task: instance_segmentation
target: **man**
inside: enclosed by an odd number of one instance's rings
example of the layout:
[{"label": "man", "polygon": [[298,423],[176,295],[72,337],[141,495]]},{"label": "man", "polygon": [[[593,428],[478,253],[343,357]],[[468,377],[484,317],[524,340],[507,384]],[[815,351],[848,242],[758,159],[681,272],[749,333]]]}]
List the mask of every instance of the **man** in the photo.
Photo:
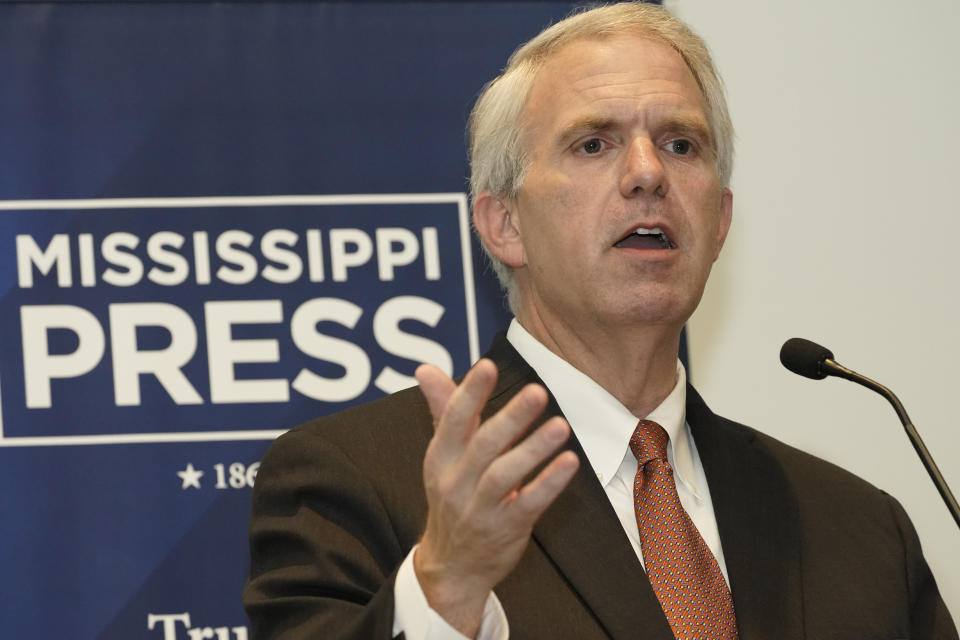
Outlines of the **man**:
[{"label": "man", "polygon": [[837,468],[712,413],[686,381],[677,357],[681,329],[695,308],[731,223],[732,132],[718,77],[701,40],[657,6],[617,5],[581,13],[551,27],[515,53],[503,74],[486,88],[471,116],[471,175],[475,227],[504,284],[517,319],[458,385],[431,365],[417,369],[419,388],[306,425],[281,437],[264,459],[255,491],[251,529],[252,567],[244,599],[257,638],[575,638],[958,638],[905,513],[892,498]]}]

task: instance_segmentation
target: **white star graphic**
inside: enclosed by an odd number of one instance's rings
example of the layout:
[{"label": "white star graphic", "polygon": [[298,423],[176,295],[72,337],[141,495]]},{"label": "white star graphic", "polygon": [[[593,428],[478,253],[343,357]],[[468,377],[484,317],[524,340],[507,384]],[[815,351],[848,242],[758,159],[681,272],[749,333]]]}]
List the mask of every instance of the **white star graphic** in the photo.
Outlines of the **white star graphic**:
[{"label": "white star graphic", "polygon": [[178,471],[177,474],[182,480],[182,489],[184,490],[190,487],[201,489],[199,479],[203,476],[204,472],[193,467],[192,463],[188,463],[187,467],[182,471]]}]

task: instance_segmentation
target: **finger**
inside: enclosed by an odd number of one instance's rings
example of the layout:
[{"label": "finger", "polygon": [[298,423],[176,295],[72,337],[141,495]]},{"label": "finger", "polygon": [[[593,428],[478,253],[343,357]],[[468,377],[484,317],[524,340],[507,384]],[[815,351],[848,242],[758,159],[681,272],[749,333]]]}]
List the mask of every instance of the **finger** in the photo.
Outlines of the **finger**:
[{"label": "finger", "polygon": [[500,456],[526,432],[531,424],[545,409],[548,399],[547,391],[540,385],[532,384],[526,386],[492,417],[485,422],[471,437],[468,452],[463,458],[463,472],[465,476],[478,480],[492,462]]},{"label": "finger", "polygon": [[497,377],[497,367],[488,359],[481,359],[471,369],[449,397],[439,421],[437,435],[439,439],[461,450],[474,429],[479,425],[481,412],[494,388]]},{"label": "finger", "polygon": [[554,501],[570,482],[579,468],[580,461],[577,455],[572,451],[567,450],[557,456],[530,482],[520,490],[510,508],[514,513],[516,517],[530,523],[531,526]]},{"label": "finger", "polygon": [[[426,385],[424,391],[434,417],[435,433],[428,450],[430,460],[444,464],[451,463],[460,458],[464,451],[470,435],[480,422],[480,413],[495,384],[497,375],[496,367],[490,360],[482,359],[470,370],[458,386],[451,390],[448,384],[429,368],[423,371],[423,378]],[[447,378],[441,371],[440,376]]]},{"label": "finger", "polygon": [[477,497],[487,503],[499,503],[519,486],[522,481],[565,443],[569,439],[570,429],[568,423],[562,418],[557,417],[548,420],[522,442],[497,458],[486,468],[478,482]]},{"label": "finger", "polygon": [[435,429],[456,386],[455,382],[444,372],[433,364],[422,364],[416,369],[414,376],[418,383],[420,388],[426,399],[433,419]]}]

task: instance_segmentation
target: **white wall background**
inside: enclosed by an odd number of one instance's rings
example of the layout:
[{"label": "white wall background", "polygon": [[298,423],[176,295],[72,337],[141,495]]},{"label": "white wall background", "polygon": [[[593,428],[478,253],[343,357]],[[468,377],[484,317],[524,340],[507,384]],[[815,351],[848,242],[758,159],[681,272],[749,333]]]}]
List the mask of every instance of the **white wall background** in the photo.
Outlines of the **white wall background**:
[{"label": "white wall background", "polygon": [[958,81],[960,6],[955,0],[827,0],[799,2],[760,0],[675,0],[667,4],[706,39],[725,78],[738,138],[734,181],[734,220],[730,238],[690,328],[692,379],[713,409],[847,468],[899,498],[913,520],[942,593],[956,622],[960,622],[960,534],[886,400],[852,383],[834,378],[814,382],[787,372],[778,362],[779,345],[790,336],[808,337],[832,349],[838,361],[891,387],[900,397],[954,492],[960,493],[959,339],[957,330],[960,227],[960,85]]}]

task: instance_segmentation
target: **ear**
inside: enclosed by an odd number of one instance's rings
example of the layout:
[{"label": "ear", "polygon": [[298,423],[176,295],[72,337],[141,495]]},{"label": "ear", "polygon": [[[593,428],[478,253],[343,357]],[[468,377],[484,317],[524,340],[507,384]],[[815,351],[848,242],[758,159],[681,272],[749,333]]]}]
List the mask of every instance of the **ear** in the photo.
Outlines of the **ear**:
[{"label": "ear", "polygon": [[732,220],[732,208],[733,194],[729,188],[725,188],[722,193],[719,214],[720,216],[717,233],[717,247],[714,261],[718,258],[728,233]]},{"label": "ear", "polygon": [[510,267],[517,268],[526,265],[525,253],[515,210],[515,204],[512,200],[484,191],[475,198],[473,210],[473,221],[479,235],[490,252],[497,258]]}]

